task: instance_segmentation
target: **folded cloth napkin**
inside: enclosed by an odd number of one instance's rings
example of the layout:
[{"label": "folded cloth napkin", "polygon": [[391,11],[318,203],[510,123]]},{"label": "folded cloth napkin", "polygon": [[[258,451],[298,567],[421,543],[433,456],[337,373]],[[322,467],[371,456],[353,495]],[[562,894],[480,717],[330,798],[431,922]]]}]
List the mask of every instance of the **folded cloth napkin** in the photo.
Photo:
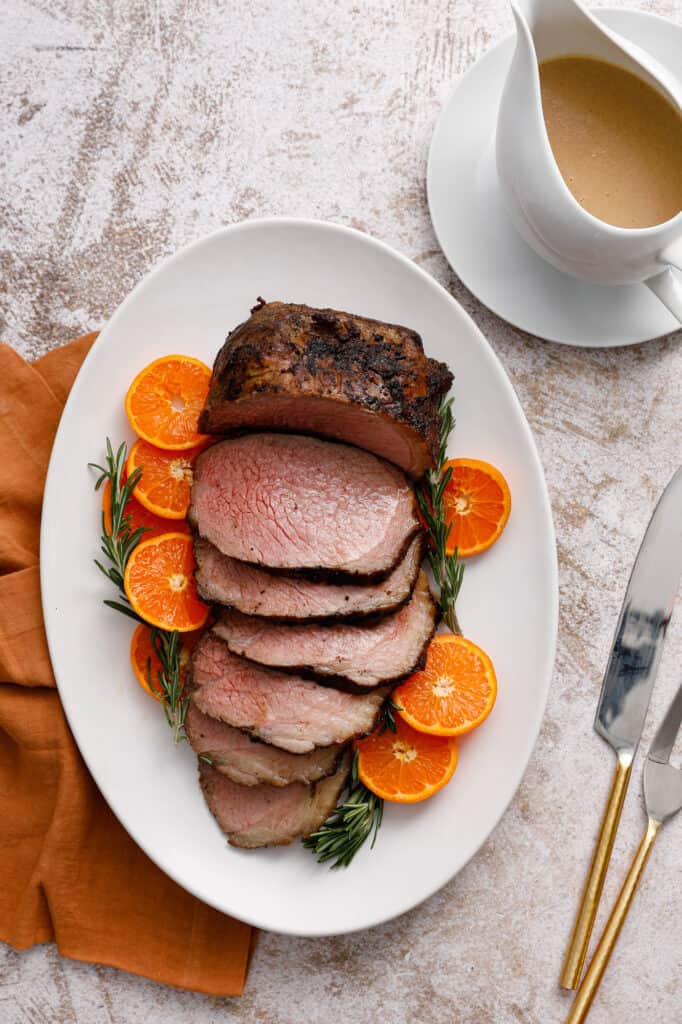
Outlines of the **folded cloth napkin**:
[{"label": "folded cloth napkin", "polygon": [[30,365],[8,346],[0,346],[0,823],[0,939],[19,949],[54,940],[62,954],[71,958],[115,966],[176,987],[220,995],[240,995],[243,989],[253,940],[251,928],[213,910],[176,885],[152,863],[125,832],[98,791],[75,746],[56,692],[42,621],[38,561],[41,502],[48,461],[61,410],[80,365],[96,336],[92,333],[46,355]]}]

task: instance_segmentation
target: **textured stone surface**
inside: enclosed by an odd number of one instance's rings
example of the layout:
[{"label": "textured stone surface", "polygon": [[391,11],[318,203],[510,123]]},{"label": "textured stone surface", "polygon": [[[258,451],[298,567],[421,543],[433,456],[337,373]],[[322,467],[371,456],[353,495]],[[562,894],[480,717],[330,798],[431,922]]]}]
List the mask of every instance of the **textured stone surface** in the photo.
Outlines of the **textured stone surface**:
[{"label": "textured stone surface", "polygon": [[[503,0],[335,0],[108,0],[12,0],[0,8],[0,161],[2,338],[30,357],[104,322],[130,288],[157,260],[218,225],[266,214],[307,215],[348,223],[383,238],[423,266],[458,298],[490,339],[512,378],[540,447],[554,506],[560,558],[561,628],[555,678],[540,739],[516,800],[484,848],[453,882],[419,909],[385,926],[355,936],[310,942],[263,934],[243,1000],[216,1000],[168,989],[114,970],[60,960],[53,947],[3,952],[0,1012],[2,1024],[257,1021],[279,1024],[331,1021],[441,1024],[546,1024],[563,1019],[568,1004],[555,981],[611,766],[608,752],[591,730],[596,694],[627,576],[653,502],[681,457],[682,359],[679,335],[628,350],[580,351],[544,343],[512,329],[481,307],[451,273],[435,242],[424,198],[425,163],[432,125],[452,81],[512,25]],[[679,1022],[682,1017],[682,824],[680,819],[663,834],[592,1016],[593,1024]],[[638,763],[605,893],[610,903],[643,824]],[[655,721],[678,682],[682,650],[682,610],[678,608],[653,706]],[[627,1],[682,22],[682,0]]]}]

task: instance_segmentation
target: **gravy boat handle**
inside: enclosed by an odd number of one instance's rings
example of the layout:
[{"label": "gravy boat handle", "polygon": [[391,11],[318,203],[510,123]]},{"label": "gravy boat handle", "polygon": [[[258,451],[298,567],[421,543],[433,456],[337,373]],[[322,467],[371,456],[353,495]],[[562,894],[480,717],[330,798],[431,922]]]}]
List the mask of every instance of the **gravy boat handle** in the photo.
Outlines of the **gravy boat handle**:
[{"label": "gravy boat handle", "polygon": [[643,281],[647,286],[678,320],[682,323],[682,282],[676,270],[671,266],[667,266],[663,271]]}]

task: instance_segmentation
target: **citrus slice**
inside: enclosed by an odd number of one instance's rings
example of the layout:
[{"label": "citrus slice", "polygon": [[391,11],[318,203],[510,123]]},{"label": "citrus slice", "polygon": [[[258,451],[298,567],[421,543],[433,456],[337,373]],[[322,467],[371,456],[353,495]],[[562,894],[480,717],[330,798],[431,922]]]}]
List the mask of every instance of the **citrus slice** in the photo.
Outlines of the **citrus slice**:
[{"label": "citrus slice", "polygon": [[416,730],[436,736],[455,736],[468,732],[483,722],[494,706],[497,694],[497,682],[492,661],[482,649],[465,638],[450,634],[435,636],[428,648],[424,670],[416,672],[395,690],[392,698],[399,708],[399,715]]},{"label": "citrus slice", "polygon": [[198,418],[207,397],[211,371],[202,361],[188,356],[172,355],[156,360],[143,369],[134,379],[127,393],[125,403],[126,412],[133,429],[140,437],[159,447],[174,450],[183,450],[196,446],[204,437],[198,430]]},{"label": "citrus slice", "polygon": [[194,462],[204,445],[183,451],[164,451],[143,440],[139,440],[132,446],[126,465],[126,470],[129,477],[138,468],[142,468],[142,475],[133,492],[138,502],[155,515],[165,519],[184,519],[189,508]]},{"label": "citrus slice", "polygon": [[451,526],[447,544],[448,554],[452,554],[456,546],[459,556],[465,557],[480,553],[488,548],[498,539],[506,524],[511,510],[511,495],[506,480],[497,468],[484,461],[461,458],[447,461],[443,470],[452,469],[452,476],[443,494],[443,504],[446,520]]},{"label": "citrus slice", "polygon": [[[143,689],[157,700],[161,701],[162,695],[158,681],[158,675],[162,668],[160,660],[152,644],[151,635],[151,627],[140,623],[134,631],[131,641],[130,654],[131,664],[136,677]],[[184,634],[180,655],[180,679],[183,686],[186,680],[192,650],[202,631]]]},{"label": "citrus slice", "polygon": [[445,786],[454,773],[457,763],[457,747],[454,739],[427,735],[414,729],[403,719],[395,718],[396,732],[386,729],[382,732],[377,730],[369,736],[356,742],[358,754],[358,776],[365,786],[378,796],[386,800],[401,803],[414,803],[428,798]]},{"label": "citrus slice", "polygon": [[161,663],[151,641],[151,627],[141,624],[135,630],[131,639],[130,656],[131,664],[136,677],[141,686],[152,696],[158,700],[163,699],[158,684],[158,674],[161,670]]},{"label": "citrus slice", "polygon": [[133,609],[146,622],[163,630],[186,632],[197,629],[204,624],[209,613],[209,607],[199,599],[196,589],[194,574],[195,567],[192,538],[183,533],[173,532],[140,542],[130,555],[124,574],[124,584],[126,595]]},{"label": "citrus slice", "polygon": [[[168,521],[151,512],[142,505],[133,495],[126,504],[125,515],[130,517],[129,529],[131,533],[140,527],[144,527],[146,531],[143,536],[145,540],[168,532],[171,525]],[[108,479],[102,489],[102,510],[104,517],[104,524],[106,532],[111,535],[112,526],[111,505],[111,484]],[[172,530],[180,532],[190,533],[190,526],[185,520],[172,523]]]}]

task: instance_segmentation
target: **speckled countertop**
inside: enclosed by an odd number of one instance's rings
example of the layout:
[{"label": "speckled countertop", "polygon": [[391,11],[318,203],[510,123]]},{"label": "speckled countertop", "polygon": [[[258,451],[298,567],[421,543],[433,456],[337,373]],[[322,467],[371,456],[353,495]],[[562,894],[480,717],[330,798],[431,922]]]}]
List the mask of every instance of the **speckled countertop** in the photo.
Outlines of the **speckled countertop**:
[{"label": "speckled countertop", "polygon": [[[61,960],[52,947],[0,952],[0,1020],[5,1024],[193,1023],[226,1022],[389,1024],[546,1024],[562,1021],[568,1004],[555,982],[611,767],[610,754],[591,730],[596,695],[628,573],[655,498],[682,457],[682,334],[631,349],[587,351],[546,344],[511,328],[483,308],[454,277],[436,244],[423,194],[427,148],[435,118],[453,80],[512,26],[503,0],[192,0],[11,0],[0,8],[0,277],[3,339],[30,358],[104,322],[135,282],[160,258],[222,224],[268,214],[310,215],[353,225],[390,243],[425,268],[461,302],[489,338],[517,389],[540,448],[554,507],[560,563],[561,617],[556,672],[541,736],[515,801],[481,852],[450,884],[420,908],[380,928],[343,938],[302,940],[262,934],[244,998],[231,1001],[178,992],[111,969]],[[664,832],[591,1018],[595,1024],[678,1024],[682,1017],[682,818]],[[610,904],[643,824],[638,762],[605,893]],[[682,609],[677,608],[644,741],[678,682],[682,653]],[[682,0],[633,0],[622,6],[655,11],[682,23]]]}]

